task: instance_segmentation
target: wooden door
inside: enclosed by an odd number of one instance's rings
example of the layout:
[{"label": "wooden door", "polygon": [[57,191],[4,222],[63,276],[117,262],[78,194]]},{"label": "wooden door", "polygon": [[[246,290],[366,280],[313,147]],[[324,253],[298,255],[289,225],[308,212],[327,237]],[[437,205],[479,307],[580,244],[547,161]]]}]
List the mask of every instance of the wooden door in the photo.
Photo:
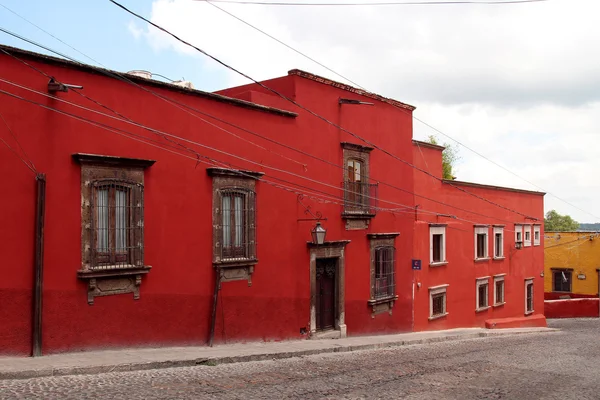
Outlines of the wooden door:
[{"label": "wooden door", "polygon": [[316,284],[317,288],[316,311],[316,325],[317,330],[325,330],[334,328],[335,316],[335,299],[336,291],[335,289],[336,279],[337,259],[317,259],[316,270]]}]

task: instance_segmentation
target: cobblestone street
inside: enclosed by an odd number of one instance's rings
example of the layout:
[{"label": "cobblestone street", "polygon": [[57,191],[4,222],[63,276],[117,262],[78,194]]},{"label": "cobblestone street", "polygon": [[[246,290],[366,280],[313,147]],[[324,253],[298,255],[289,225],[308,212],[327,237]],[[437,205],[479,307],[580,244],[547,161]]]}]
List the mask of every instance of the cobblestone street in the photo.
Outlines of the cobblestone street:
[{"label": "cobblestone street", "polygon": [[171,399],[260,399],[264,398],[317,399],[401,398],[420,399],[600,399],[600,320],[550,320],[550,327],[562,328],[562,332],[477,339],[401,347],[391,349],[311,356],[284,360],[104,374],[0,381],[0,399],[80,399],[84,398]]}]

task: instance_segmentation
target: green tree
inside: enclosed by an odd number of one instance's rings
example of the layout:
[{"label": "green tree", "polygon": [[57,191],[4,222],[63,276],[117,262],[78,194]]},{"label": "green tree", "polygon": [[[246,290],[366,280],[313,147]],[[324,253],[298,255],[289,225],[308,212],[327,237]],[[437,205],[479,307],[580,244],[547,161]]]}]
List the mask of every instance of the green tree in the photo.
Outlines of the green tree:
[{"label": "green tree", "polygon": [[547,212],[544,221],[544,231],[575,231],[579,229],[579,222],[575,221],[568,215],[562,215],[553,210]]},{"label": "green tree", "polygon": [[[445,148],[442,153],[442,165],[443,179],[453,180],[457,178],[453,174],[456,163],[460,158],[458,154],[458,148],[454,145],[444,143],[443,145]],[[428,142],[432,144],[439,145],[438,140],[433,134],[428,137]]]}]

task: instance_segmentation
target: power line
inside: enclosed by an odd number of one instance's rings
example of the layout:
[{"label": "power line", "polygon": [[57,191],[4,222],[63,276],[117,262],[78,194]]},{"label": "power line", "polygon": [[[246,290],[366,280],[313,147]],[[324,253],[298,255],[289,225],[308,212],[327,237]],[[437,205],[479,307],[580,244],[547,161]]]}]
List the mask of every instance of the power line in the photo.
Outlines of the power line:
[{"label": "power line", "polygon": [[544,2],[549,0],[517,0],[495,1],[432,1],[410,2],[358,2],[336,3],[316,3],[294,2],[274,2],[258,1],[236,0],[194,0],[196,1],[222,3],[246,5],[282,6],[386,6],[409,5],[494,5],[530,3]]},{"label": "power line", "polygon": [[[507,168],[466,145],[458,140],[450,136],[437,128],[413,115],[411,115],[413,119],[417,121],[438,133],[452,140],[461,146],[490,162],[500,168],[508,172],[514,176],[561,201],[566,204],[595,218],[600,220],[600,218],[588,212],[560,197],[548,191],[536,184],[512,171]],[[291,50],[333,73],[361,89],[366,90],[364,87],[337,72],[311,57],[289,45],[232,13],[214,4],[216,2],[228,2],[226,1],[204,0],[200,0],[205,2],[225,13],[248,26],[281,44]],[[411,114],[402,108],[384,99],[383,101],[397,108],[407,114]]]},{"label": "power line", "polygon": [[[114,0],[107,0],[137,18],[142,20],[174,38],[187,46],[192,48],[223,66],[250,80],[264,89],[269,91],[300,108],[319,119],[347,133],[353,137],[366,143],[372,147],[381,151],[391,157],[421,172],[433,177],[441,182],[445,181],[422,169],[384,149],[372,142],[331,121],[317,113],[307,108],[276,90],[269,87],[255,79],[222,61],[216,57],[184,40],[166,29],[155,23],[136,13]],[[490,200],[446,181],[447,184],[457,189],[474,197],[508,211],[522,216],[528,219],[537,219],[515,210]]]},{"label": "power line", "polygon": [[[232,123],[196,109],[185,104],[161,95],[155,92],[137,84],[121,74],[106,70],[99,69],[99,71],[111,77],[131,84],[171,104],[206,123],[231,134],[231,132],[211,123],[183,108],[189,109],[228,125],[271,142],[330,165],[345,170],[344,167],[277,141],[261,135]],[[471,214],[513,224],[514,221],[508,221],[452,205],[422,195],[373,178],[369,178],[381,184],[416,196],[421,198]],[[49,75],[28,63],[2,49],[0,50],[41,74],[49,78]],[[61,55],[61,54],[47,47],[8,31],[2,30],[12,35],[30,43]],[[122,117],[124,117],[116,111],[103,105],[76,90],[72,90],[80,95]],[[68,56],[63,56],[80,65],[85,65],[80,62]],[[101,65],[100,63],[88,56],[86,56]],[[77,52],[86,55],[79,51]]]}]

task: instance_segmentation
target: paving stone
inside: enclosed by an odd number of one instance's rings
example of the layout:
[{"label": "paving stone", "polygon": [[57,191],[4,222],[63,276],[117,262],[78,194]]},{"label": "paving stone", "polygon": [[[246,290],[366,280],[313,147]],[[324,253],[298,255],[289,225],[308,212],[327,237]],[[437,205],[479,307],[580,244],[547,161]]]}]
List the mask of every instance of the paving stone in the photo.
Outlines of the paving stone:
[{"label": "paving stone", "polygon": [[203,365],[190,367],[107,373],[92,375],[59,376],[14,380],[0,380],[0,399],[7,399],[200,399],[351,399],[402,398],[418,400],[427,399],[598,399],[600,390],[600,319],[550,321],[551,325],[562,329],[557,333],[482,337],[469,340],[460,340],[350,352],[321,354],[291,358],[211,366]]}]

